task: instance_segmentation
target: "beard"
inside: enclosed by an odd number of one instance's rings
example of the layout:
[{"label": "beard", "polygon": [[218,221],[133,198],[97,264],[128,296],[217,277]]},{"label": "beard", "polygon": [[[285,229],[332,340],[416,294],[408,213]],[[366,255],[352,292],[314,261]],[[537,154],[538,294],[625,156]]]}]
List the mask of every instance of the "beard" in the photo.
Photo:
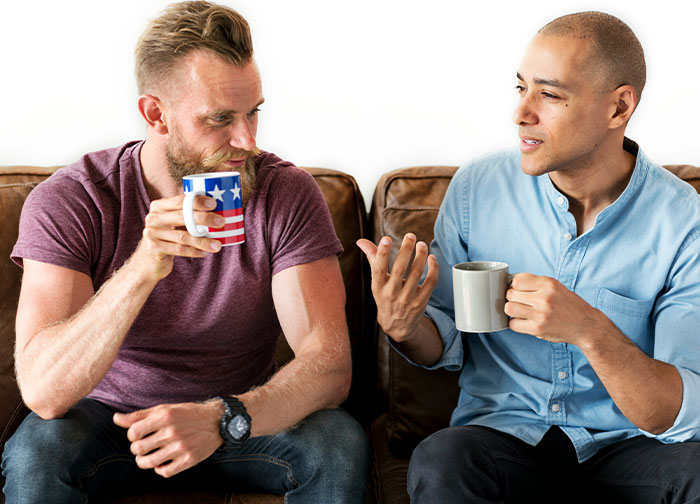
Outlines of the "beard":
[{"label": "beard", "polygon": [[183,185],[183,176],[214,172],[216,168],[228,161],[238,159],[245,156],[245,163],[242,169],[236,170],[240,173],[241,193],[242,204],[244,208],[250,197],[254,194],[256,181],[255,158],[261,152],[257,148],[251,151],[239,149],[228,151],[218,151],[211,155],[207,156],[186,144],[177,130],[171,131],[172,135],[167,141],[165,152],[170,176],[179,187]]}]

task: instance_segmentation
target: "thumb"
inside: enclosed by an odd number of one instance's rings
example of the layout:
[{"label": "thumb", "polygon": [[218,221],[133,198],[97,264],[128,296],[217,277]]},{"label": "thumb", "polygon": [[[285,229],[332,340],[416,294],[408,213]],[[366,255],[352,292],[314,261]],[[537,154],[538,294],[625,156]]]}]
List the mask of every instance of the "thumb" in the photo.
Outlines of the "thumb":
[{"label": "thumb", "polygon": [[113,422],[117,425],[124,428],[128,428],[135,423],[140,420],[146,417],[148,413],[148,410],[138,410],[133,412],[127,413],[120,413],[118,412],[113,415]]}]

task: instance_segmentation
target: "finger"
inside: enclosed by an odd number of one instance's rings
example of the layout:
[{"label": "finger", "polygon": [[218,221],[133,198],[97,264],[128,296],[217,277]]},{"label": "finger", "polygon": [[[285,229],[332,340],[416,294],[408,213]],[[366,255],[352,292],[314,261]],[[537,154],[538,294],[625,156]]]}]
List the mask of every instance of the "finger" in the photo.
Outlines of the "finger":
[{"label": "finger", "polygon": [[155,468],[154,471],[158,474],[166,478],[168,478],[177,474],[197,464],[192,455],[184,454],[172,460]]},{"label": "finger", "polygon": [[534,291],[538,289],[540,285],[540,281],[539,281],[542,277],[528,273],[519,273],[514,275],[511,283],[511,287],[516,290],[523,291]]},{"label": "finger", "polygon": [[504,304],[504,313],[510,317],[518,319],[528,320],[532,319],[535,312],[532,306],[527,305],[516,302],[509,301]]},{"label": "finger", "polygon": [[407,233],[404,237],[398,253],[393,263],[390,281],[392,281],[397,287],[402,284],[413,252],[416,240],[416,236],[412,233]]},{"label": "finger", "polygon": [[215,239],[203,237],[195,237],[191,235],[185,230],[180,229],[158,228],[146,228],[143,233],[144,237],[151,241],[151,249],[164,254],[170,255],[190,257],[201,257],[200,251],[208,253],[213,252],[218,252],[221,248],[221,243]]},{"label": "finger", "polygon": [[124,428],[128,428],[136,422],[147,416],[149,410],[138,410],[133,412],[127,413],[120,413],[118,412],[113,415],[113,422],[117,425]]},{"label": "finger", "polygon": [[[182,211],[175,210],[166,212],[151,212],[146,216],[145,223],[145,227],[185,227],[185,221]],[[196,211],[193,214],[195,223],[204,226],[215,228],[223,227],[225,223],[225,218],[218,214],[212,212]]]},{"label": "finger", "polygon": [[136,464],[142,469],[153,469],[167,464],[176,457],[176,452],[179,445],[176,443],[168,443],[153,451],[144,455],[139,455],[135,457]]},{"label": "finger", "polygon": [[129,441],[133,443],[153,434],[163,427],[165,423],[156,413],[154,409],[146,410],[148,413],[131,424],[127,432],[127,437]]},{"label": "finger", "polygon": [[512,318],[509,321],[509,328],[513,331],[518,333],[534,335],[532,327],[533,325],[532,321],[526,319]]},{"label": "finger", "polygon": [[388,273],[388,259],[391,248],[392,241],[390,237],[384,236],[380,241],[377,247],[377,251],[371,264],[372,276],[372,282],[376,285],[377,283],[381,285],[386,282]]},{"label": "finger", "polygon": [[[169,198],[165,198],[152,201],[148,211],[152,212],[159,212],[182,211],[184,199],[184,194],[183,194]],[[216,206],[216,200],[208,196],[196,195],[193,201],[193,210],[208,211],[213,210]]]},{"label": "finger", "polygon": [[509,301],[522,304],[527,305],[531,307],[535,306],[539,295],[537,291],[531,291],[517,290],[513,288],[509,288],[506,292],[506,299]]},{"label": "finger", "polygon": [[439,272],[439,265],[437,259],[434,255],[430,254],[428,257],[428,270],[425,278],[418,291],[419,300],[426,304],[437,284]]},{"label": "finger", "polygon": [[167,428],[161,428],[149,435],[135,440],[131,444],[130,449],[133,454],[137,456],[145,456],[156,450],[160,449],[168,444],[172,437],[173,430],[166,427]]},{"label": "finger", "polygon": [[415,250],[415,256],[405,283],[404,288],[410,296],[412,295],[418,287],[419,283],[427,264],[428,246],[423,241],[416,243]]},{"label": "finger", "polygon": [[369,240],[365,239],[360,239],[355,243],[366,256],[371,266],[372,263],[377,252],[377,247],[374,243]]}]

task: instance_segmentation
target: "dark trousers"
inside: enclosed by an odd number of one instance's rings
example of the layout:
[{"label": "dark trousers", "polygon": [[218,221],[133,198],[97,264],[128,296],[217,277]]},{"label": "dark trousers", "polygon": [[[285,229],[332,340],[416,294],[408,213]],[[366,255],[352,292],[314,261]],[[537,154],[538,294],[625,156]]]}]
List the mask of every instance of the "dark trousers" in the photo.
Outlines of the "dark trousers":
[{"label": "dark trousers", "polygon": [[665,444],[641,435],[605,448],[583,463],[578,463],[572,443],[558,427],[552,427],[538,445],[532,446],[515,437],[486,427],[468,426],[442,429],[419,444],[411,458],[408,476],[408,490],[413,503],[479,504],[484,503],[596,503],[632,504],[659,503],[678,504],[700,503],[700,443],[692,442]]}]

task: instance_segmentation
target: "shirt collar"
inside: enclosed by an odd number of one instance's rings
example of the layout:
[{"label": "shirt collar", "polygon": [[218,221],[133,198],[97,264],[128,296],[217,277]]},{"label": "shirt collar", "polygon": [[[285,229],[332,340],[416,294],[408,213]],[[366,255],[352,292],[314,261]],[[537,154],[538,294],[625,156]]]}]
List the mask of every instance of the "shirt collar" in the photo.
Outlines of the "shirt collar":
[{"label": "shirt collar", "polygon": [[[634,169],[629,181],[625,189],[616,200],[602,211],[599,214],[596,218],[596,224],[600,223],[623,208],[626,204],[637,192],[645,179],[651,164],[650,162],[637,143],[624,136],[623,145],[623,149],[636,156],[636,161]],[[555,208],[563,212],[568,212],[569,208],[568,198],[556,188],[547,174],[538,176],[540,185],[544,190]]]}]

